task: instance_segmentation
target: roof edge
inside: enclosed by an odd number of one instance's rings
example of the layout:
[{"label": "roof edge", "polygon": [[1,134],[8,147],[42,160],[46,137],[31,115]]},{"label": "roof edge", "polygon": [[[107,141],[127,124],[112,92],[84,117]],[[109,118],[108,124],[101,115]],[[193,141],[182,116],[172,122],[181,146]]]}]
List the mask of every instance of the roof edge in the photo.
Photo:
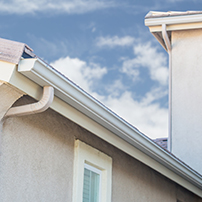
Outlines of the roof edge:
[{"label": "roof edge", "polygon": [[166,17],[173,16],[178,16],[191,15],[202,14],[202,11],[184,11],[186,12],[178,11],[170,11],[166,12],[154,11],[150,11],[150,13],[149,11],[145,17],[145,19],[152,18]]},{"label": "roof edge", "polygon": [[[139,150],[151,158],[187,181],[197,188],[197,190],[202,190],[202,176],[168,152],[156,144],[149,138],[147,137],[134,127],[119,117],[114,113],[99,102],[77,86],[72,82],[54,69],[50,66],[39,59],[35,58],[33,59],[25,59],[21,60],[18,66],[18,72],[19,72],[41,86],[50,85],[54,87],[55,91],[55,96],[67,103],[81,112],[86,116],[93,120],[108,130],[115,134],[126,142]],[[177,183],[193,192],[201,197],[202,197],[202,193],[193,189],[193,187],[186,186],[179,180],[172,177],[165,173],[162,175],[164,175]],[[157,168],[154,168],[154,166],[148,162],[138,159],[150,167],[161,173],[163,172]]]},{"label": "roof edge", "polygon": [[150,12],[146,15],[145,20],[145,25],[149,27],[154,26],[159,26],[163,24],[170,25],[177,25],[184,24],[197,23],[202,22],[202,12],[195,13],[190,15],[191,14],[177,15],[154,15]]}]

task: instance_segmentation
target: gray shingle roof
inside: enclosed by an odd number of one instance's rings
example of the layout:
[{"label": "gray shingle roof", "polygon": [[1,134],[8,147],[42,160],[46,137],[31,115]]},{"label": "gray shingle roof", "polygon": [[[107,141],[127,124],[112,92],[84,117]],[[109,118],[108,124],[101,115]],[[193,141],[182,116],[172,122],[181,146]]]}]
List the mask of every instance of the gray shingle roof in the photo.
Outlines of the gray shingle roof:
[{"label": "gray shingle roof", "polygon": [[20,60],[20,59],[24,52],[25,52],[30,55],[31,53],[32,55],[32,49],[27,46],[26,44],[18,42],[8,40],[0,38],[0,60],[10,62],[16,64],[18,64]]},{"label": "gray shingle roof", "polygon": [[154,139],[153,141],[162,147],[162,148],[167,149],[167,138],[156,138],[158,139]]}]

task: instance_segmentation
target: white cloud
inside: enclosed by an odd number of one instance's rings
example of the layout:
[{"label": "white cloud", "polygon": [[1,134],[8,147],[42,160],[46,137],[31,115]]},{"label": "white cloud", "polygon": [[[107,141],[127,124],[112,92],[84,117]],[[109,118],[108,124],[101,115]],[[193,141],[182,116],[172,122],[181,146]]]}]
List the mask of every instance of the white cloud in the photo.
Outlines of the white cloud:
[{"label": "white cloud", "polygon": [[12,0],[10,1],[1,1],[0,4],[0,12],[12,14],[27,14],[39,12],[51,12],[49,13],[55,12],[60,13],[77,14],[84,13],[96,10],[114,6],[114,4],[112,1],[108,1],[102,0],[103,1],[97,0],[56,0],[58,1],[52,0],[31,0],[33,1],[25,0]]},{"label": "white cloud", "polygon": [[141,41],[130,36],[120,37],[116,36],[108,37],[110,36],[106,37],[100,37],[96,39],[96,45],[100,47],[106,47],[113,48],[117,46],[122,46],[120,47],[129,46],[133,46],[134,48],[134,53],[135,57],[133,59],[123,58],[119,59],[124,61],[123,62],[123,63],[121,71],[126,74],[134,80],[134,81],[139,80],[140,70],[141,67],[147,68],[150,74],[150,78],[155,81],[157,81],[162,85],[167,85],[168,77],[167,58],[162,52],[158,52],[157,48],[152,46],[151,43],[143,43],[145,44],[138,42]]},{"label": "white cloud", "polygon": [[89,29],[92,31],[90,32],[95,32],[96,30],[96,23],[92,22],[88,25],[83,24],[85,25],[83,25],[83,29]]},{"label": "white cloud", "polygon": [[130,77],[131,77],[133,81],[135,81],[139,79],[139,76],[140,72],[138,68],[140,67],[136,64],[136,63],[135,59],[126,59],[123,63],[123,65],[121,71],[126,74]]},{"label": "white cloud", "polygon": [[156,47],[151,46],[151,43],[147,43],[143,44],[139,43],[135,45],[134,46],[134,52],[135,58],[131,59],[127,59],[123,62],[122,71],[123,72],[134,79],[137,79],[139,75],[140,69],[141,67],[147,68],[150,74],[150,78],[155,81],[157,81],[162,85],[166,85],[168,80],[168,68],[166,67],[167,63],[167,58],[163,53],[159,52],[158,51]]},{"label": "white cloud", "polygon": [[[141,43],[134,39],[125,37],[121,38],[116,36],[106,39],[108,40],[100,39],[100,47],[105,45],[111,47],[129,45],[133,46],[134,58],[129,60],[127,56],[122,58],[123,63],[122,67],[122,71],[135,79],[140,79],[141,68],[147,68],[151,79],[159,82],[158,87],[153,87],[140,99],[139,95],[136,97],[135,93],[122,83],[121,79],[112,80],[109,86],[106,86],[102,78],[108,73],[106,68],[94,63],[88,63],[77,58],[72,58],[68,57],[59,59],[51,64],[61,72],[93,96],[99,100],[121,117],[136,127],[142,132],[151,138],[166,137],[168,128],[168,112],[166,108],[161,107],[158,101],[168,94],[166,86],[168,78],[167,59],[166,55],[158,51],[156,47],[154,47],[149,43]],[[102,95],[96,91],[96,86],[100,85],[104,89],[106,94]]]},{"label": "white cloud", "polygon": [[108,86],[106,86],[106,90],[109,95],[110,93],[110,96],[117,97],[119,96],[121,92],[125,91],[127,89],[126,86],[123,85],[122,81],[117,79],[118,80],[116,80],[111,84]]},{"label": "white cloud", "polygon": [[167,89],[165,89],[161,87],[159,87],[151,89],[151,91],[147,92],[145,96],[145,97],[142,98],[141,102],[143,105],[147,105],[154,102],[155,101],[159,100],[160,99],[168,94]]},{"label": "white cloud", "polygon": [[112,48],[118,46],[129,46],[133,45],[133,44],[135,40],[134,38],[130,36],[121,37],[115,36],[111,37],[107,36],[109,37],[98,37],[96,40],[96,45],[100,47],[106,46]]},{"label": "white cloud", "polygon": [[73,58],[68,57],[64,58],[61,58],[51,63],[51,65],[63,74],[82,88],[89,93],[91,93],[93,88],[94,84],[100,79],[107,73],[107,69],[105,68],[101,68],[98,64],[92,63],[88,64],[84,61],[81,60],[77,58]]},{"label": "white cloud", "polygon": [[158,137],[165,137],[169,134],[167,134],[168,122],[168,114],[167,109],[163,108],[161,108],[159,104],[154,103],[150,103],[156,99],[158,97],[150,99],[152,92],[149,92],[146,96],[146,97],[139,101],[133,99],[132,94],[131,92],[127,91],[126,90],[119,98],[110,96],[102,97],[98,97],[103,103],[115,112],[121,117],[123,118],[137,128],[146,135],[153,139],[157,138]]},{"label": "white cloud", "polygon": [[50,64],[93,96],[102,102],[120,116],[130,123],[136,127],[142,132],[147,135],[151,138],[163,137],[167,136],[167,109],[163,108],[157,103],[153,102],[168,94],[160,87],[153,89],[146,94],[141,100],[135,100],[133,96],[131,91],[127,91],[121,80],[116,80],[111,83],[113,84],[109,86],[103,86],[106,84],[102,83],[98,83],[106,88],[108,94],[104,95],[97,93],[94,87],[96,82],[99,82],[107,72],[107,68],[103,68],[98,65],[94,63],[87,64],[86,62],[76,58],[65,57],[67,58],[61,58]]}]

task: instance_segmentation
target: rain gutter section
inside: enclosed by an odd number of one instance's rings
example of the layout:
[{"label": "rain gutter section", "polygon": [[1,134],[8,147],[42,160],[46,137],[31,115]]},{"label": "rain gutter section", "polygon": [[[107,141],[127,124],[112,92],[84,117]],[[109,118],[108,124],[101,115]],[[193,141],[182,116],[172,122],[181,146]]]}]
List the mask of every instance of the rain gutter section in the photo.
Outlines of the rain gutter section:
[{"label": "rain gutter section", "polygon": [[180,24],[194,23],[201,22],[202,20],[202,14],[194,14],[192,15],[188,15],[168,16],[151,17],[145,18],[145,25],[149,27],[151,26],[155,26],[165,24],[167,25]]},{"label": "rain gutter section", "polygon": [[[168,152],[159,146],[154,143],[151,139],[147,137],[134,127],[119,117],[76,85],[53,68],[38,58],[34,58],[32,59],[25,59],[21,60],[18,66],[18,72],[19,72],[33,81],[42,86],[48,85],[53,87],[55,91],[55,96],[62,100],[87,116],[122,139],[129,144],[133,146],[145,154],[170,170],[182,178],[172,176],[166,172],[162,172],[150,164],[150,160],[146,161],[141,160],[140,158],[138,159],[150,167],[156,170],[177,183],[193,192],[202,197],[202,176],[193,170],[185,164]],[[188,181],[191,185],[185,185],[184,180]]]}]

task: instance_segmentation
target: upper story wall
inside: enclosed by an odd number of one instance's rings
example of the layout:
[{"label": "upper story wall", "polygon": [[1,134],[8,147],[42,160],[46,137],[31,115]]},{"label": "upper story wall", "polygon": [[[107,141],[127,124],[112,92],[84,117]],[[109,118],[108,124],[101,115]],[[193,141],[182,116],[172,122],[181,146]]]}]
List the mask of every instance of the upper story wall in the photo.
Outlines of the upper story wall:
[{"label": "upper story wall", "polygon": [[201,120],[202,122],[202,114],[201,103],[202,97],[201,90],[202,84],[201,80],[202,76],[202,71],[201,67],[202,57],[201,51],[202,45],[202,11],[193,11],[177,12],[173,11],[163,12],[156,12],[150,11],[145,18],[145,25],[148,26],[154,36],[167,51],[169,56],[169,128],[168,149],[175,155],[200,174],[202,174],[202,164],[200,159],[202,139],[201,137],[202,129]]},{"label": "upper story wall", "polygon": [[[50,109],[43,113],[29,116],[8,118],[4,120],[1,135],[2,141],[1,146],[0,201],[4,202],[11,201],[59,201],[72,201],[73,181],[74,145],[75,139],[79,139],[84,142],[106,154],[112,158],[112,201],[121,202],[137,201],[140,202],[150,201],[161,202],[171,202],[179,200],[183,202],[195,202],[202,201],[196,196],[135,159],[124,153],[118,149],[104,141],[67,119]],[[29,102],[34,102],[30,97],[23,97],[16,103],[20,105]]]},{"label": "upper story wall", "polygon": [[[4,202],[17,201],[15,202],[32,201],[71,201],[72,195],[72,182],[74,146],[74,137],[67,134],[73,134],[74,130],[73,123],[67,122],[51,110],[46,111],[48,112],[34,115],[19,117],[11,117],[4,120],[1,137],[2,139],[1,151],[0,194],[0,201]],[[36,102],[29,98],[24,97],[16,103],[22,105],[26,103]]]},{"label": "upper story wall", "polygon": [[201,108],[202,95],[201,91],[202,87],[202,29],[193,29],[195,30],[172,31],[172,87],[171,91],[172,95],[172,106],[171,110],[172,118],[172,125],[171,123],[172,131],[172,151],[176,156],[182,160],[187,164],[197,171],[202,174],[202,163],[201,158],[202,146],[202,106]]}]

